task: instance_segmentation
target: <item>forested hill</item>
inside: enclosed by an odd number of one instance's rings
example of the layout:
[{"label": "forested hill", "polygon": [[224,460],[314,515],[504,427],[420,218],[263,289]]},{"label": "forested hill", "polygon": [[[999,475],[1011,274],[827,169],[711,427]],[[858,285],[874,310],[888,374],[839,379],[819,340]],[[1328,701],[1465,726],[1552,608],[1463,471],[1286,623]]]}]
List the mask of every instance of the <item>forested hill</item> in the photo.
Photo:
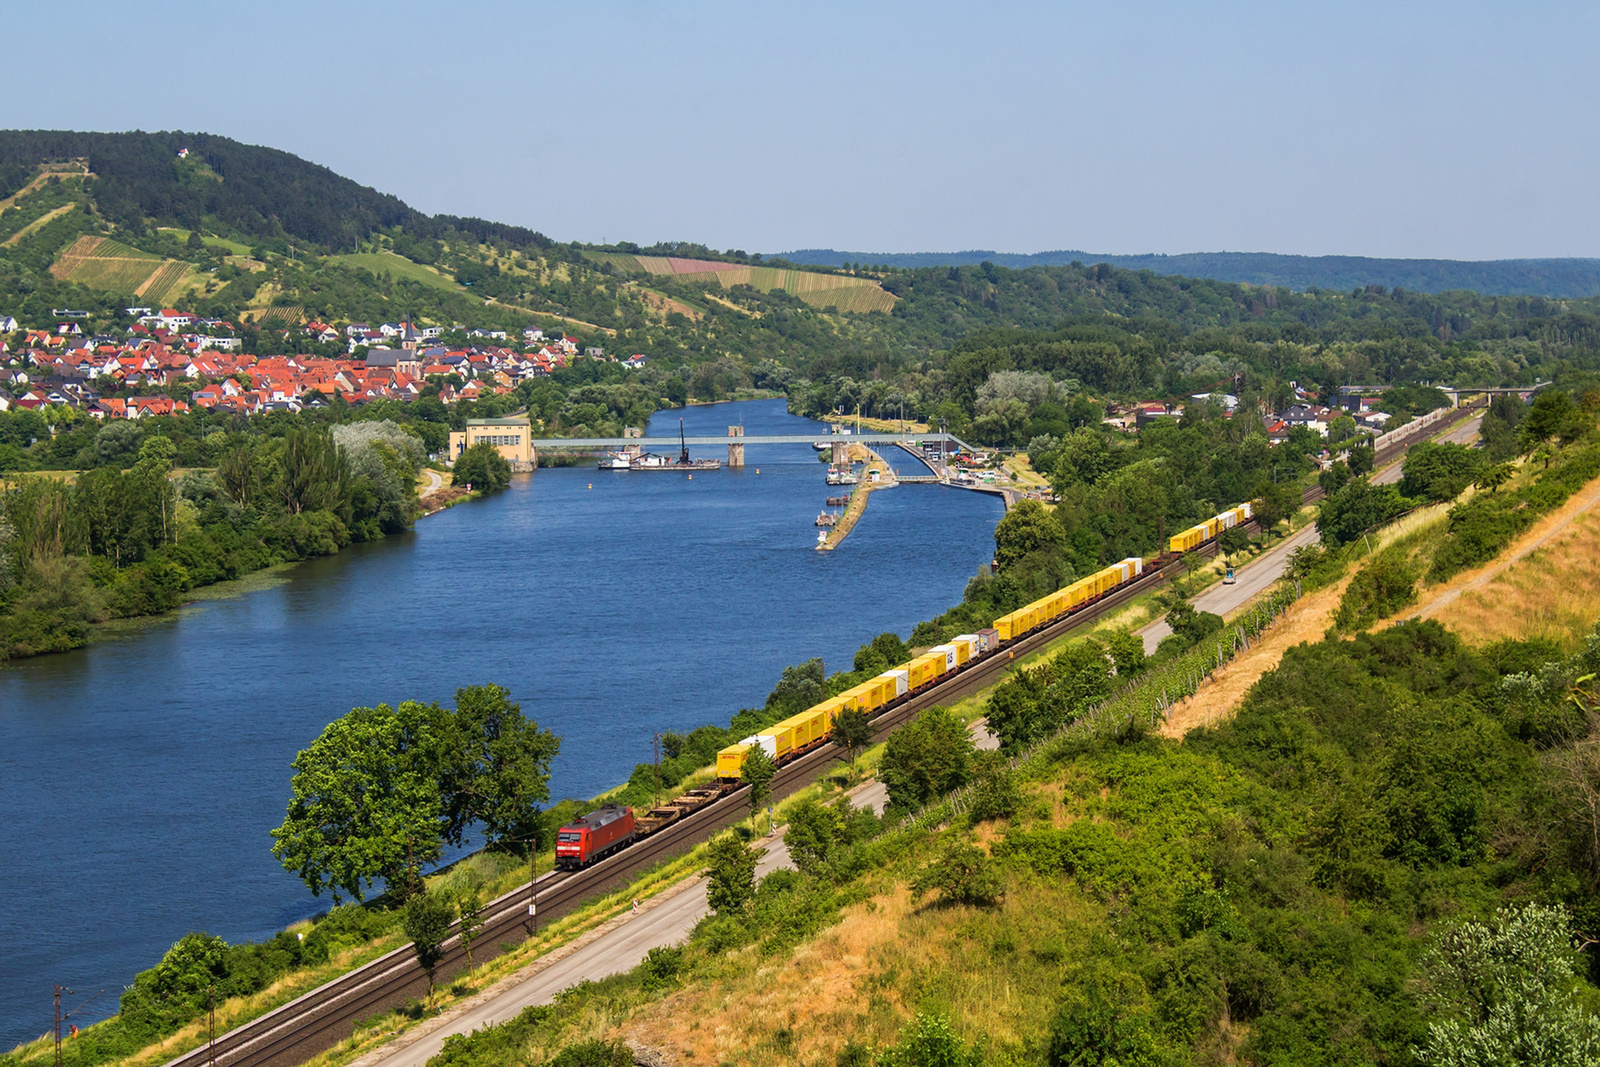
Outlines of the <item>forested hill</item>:
[{"label": "forested hill", "polygon": [[810,266],[838,266],[861,263],[899,268],[976,265],[986,261],[1011,269],[1105,263],[1126,269],[1231,282],[1279,286],[1301,291],[1314,288],[1347,291],[1373,285],[1425,293],[1469,290],[1488,295],[1522,295],[1568,298],[1600,296],[1600,258],[1560,258],[1465,261],[1429,259],[1389,259],[1347,256],[1308,256],[1237,252],[1119,255],[1067,250],[1022,254],[975,250],[947,253],[860,253],[818,248],[780,254],[787,261]]},{"label": "forested hill", "polygon": [[173,222],[190,229],[219,222],[248,238],[290,238],[333,252],[356,252],[360,241],[377,231],[401,226],[417,237],[437,238],[450,228],[517,248],[548,247],[550,240],[526,228],[448,216],[428,216],[411,208],[395,196],[379,192],[287,152],[204,133],[112,133],[0,130],[0,197],[9,197],[32,179],[40,163],[82,161],[97,178],[94,195],[99,212],[115,226],[138,230],[150,220]]},{"label": "forested hill", "polygon": [[[1303,292],[1095,264],[1055,266],[815,267],[688,243],[588,245],[552,241],[526,228],[415,211],[402,201],[281,151],[205,134],[0,131],[0,317],[16,318],[13,352],[27,343],[28,330],[57,330],[68,308],[86,340],[127,337],[129,307],[169,307],[215,321],[250,355],[345,353],[344,325],[409,320],[448,331],[450,344],[467,345],[470,331],[519,341],[526,327],[560,332],[609,355],[645,354],[649,372],[589,367],[584,374],[646,385],[656,396],[716,400],[749,388],[786,392],[795,403],[927,416],[953,400],[975,418],[970,389],[955,398],[943,365],[979,349],[986,369],[1039,371],[1106,395],[1168,398],[1228,385],[1249,391],[1273,379],[1339,385],[1425,380],[1462,386],[1524,384],[1575,370],[1600,371],[1600,298],[1551,300],[1368,285]],[[296,328],[314,322],[336,327],[320,348]],[[845,380],[872,388],[855,398]]]}]

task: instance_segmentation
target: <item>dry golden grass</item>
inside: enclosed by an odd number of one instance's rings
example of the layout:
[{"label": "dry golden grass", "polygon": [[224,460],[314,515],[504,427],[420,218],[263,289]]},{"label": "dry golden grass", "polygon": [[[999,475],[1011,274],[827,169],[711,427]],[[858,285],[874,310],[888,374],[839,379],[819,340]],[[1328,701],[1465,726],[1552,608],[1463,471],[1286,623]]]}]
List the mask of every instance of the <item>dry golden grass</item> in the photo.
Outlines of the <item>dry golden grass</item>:
[{"label": "dry golden grass", "polygon": [[1285,651],[1301,643],[1320,641],[1329,628],[1350,578],[1346,577],[1333,585],[1306,596],[1297,602],[1249,649],[1212,674],[1194,695],[1174,704],[1160,732],[1165,736],[1179,739],[1196,727],[1213,725],[1233,715],[1241,705],[1247,692],[1265,674],[1276,667]]},{"label": "dry golden grass", "polygon": [[1600,479],[1595,479],[1573,494],[1562,507],[1542,519],[1491,562],[1424,593],[1422,604],[1401,614],[1399,618],[1436,618],[1471,643],[1486,643],[1505,638],[1545,637],[1574,649],[1600,614],[1600,547],[1597,543],[1595,510],[1600,501]]},{"label": "dry golden grass", "polygon": [[592,1035],[627,1039],[660,1050],[679,1064],[832,1064],[847,1040],[878,1047],[893,1044],[916,1011],[945,1013],[964,1039],[1013,1048],[1044,1031],[1056,1006],[1063,971],[1096,928],[1099,912],[1062,883],[1026,883],[1014,887],[1005,903],[994,911],[915,904],[902,884],[848,909],[840,922],[787,955],[772,960],[747,949],[728,958],[720,974],[648,1006],[632,1018],[592,1028]]},{"label": "dry golden grass", "polygon": [[1424,617],[1437,617],[1470,644],[1481,645],[1509,638],[1542,638],[1554,641],[1570,652],[1577,650],[1600,616],[1600,515],[1590,511],[1578,517],[1543,545],[1507,565],[1481,586],[1463,591],[1453,602],[1426,612]]}]

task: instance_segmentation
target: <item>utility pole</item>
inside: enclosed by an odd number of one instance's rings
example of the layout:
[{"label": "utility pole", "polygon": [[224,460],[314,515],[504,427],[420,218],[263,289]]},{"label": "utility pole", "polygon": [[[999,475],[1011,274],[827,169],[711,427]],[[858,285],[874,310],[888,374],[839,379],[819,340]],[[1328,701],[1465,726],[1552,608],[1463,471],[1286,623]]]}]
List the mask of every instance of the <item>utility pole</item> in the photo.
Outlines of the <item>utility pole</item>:
[{"label": "utility pole", "polygon": [[536,866],[539,837],[537,829],[530,836],[530,901],[528,907],[528,913],[532,926],[531,936],[537,933],[537,879]]},{"label": "utility pole", "polygon": [[215,1013],[215,987],[212,983],[208,988],[208,1009],[209,1013],[208,1036],[208,1059],[209,1067],[215,1067],[215,1051],[214,1047],[216,1018]]},{"label": "utility pole", "polygon": [[62,1022],[76,1014],[103,994],[103,990],[65,1014],[61,1010],[61,998],[63,993],[75,993],[76,991],[55,983],[54,990],[54,1067],[62,1067]]},{"label": "utility pole", "polygon": [[660,788],[660,777],[659,773],[660,757],[660,732],[654,734],[654,770],[653,774],[654,786],[654,799],[653,806],[659,806]]}]

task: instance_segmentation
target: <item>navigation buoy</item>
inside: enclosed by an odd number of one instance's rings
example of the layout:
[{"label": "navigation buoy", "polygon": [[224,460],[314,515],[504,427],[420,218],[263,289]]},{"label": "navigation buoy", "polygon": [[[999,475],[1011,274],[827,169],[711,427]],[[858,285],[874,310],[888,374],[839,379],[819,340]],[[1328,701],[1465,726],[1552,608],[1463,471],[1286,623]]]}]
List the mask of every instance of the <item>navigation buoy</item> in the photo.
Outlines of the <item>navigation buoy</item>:
[{"label": "navigation buoy", "polygon": [[588,483],[587,486],[588,489],[592,490],[592,483]]},{"label": "navigation buoy", "polygon": [[759,474],[760,472],[760,468],[756,468],[754,473]]},{"label": "navigation buoy", "polygon": [[688,480],[692,480],[693,476],[694,475],[690,474],[688,476]]}]

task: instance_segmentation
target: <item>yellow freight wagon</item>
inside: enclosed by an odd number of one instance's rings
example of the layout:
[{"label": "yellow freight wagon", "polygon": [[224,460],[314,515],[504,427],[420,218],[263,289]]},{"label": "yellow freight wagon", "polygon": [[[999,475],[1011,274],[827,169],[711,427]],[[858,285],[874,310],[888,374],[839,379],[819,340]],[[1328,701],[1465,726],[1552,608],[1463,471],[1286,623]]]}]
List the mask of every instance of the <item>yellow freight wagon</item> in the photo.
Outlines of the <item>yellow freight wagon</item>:
[{"label": "yellow freight wagon", "polygon": [[957,647],[957,665],[963,665],[971,661],[977,654],[977,638],[972,635],[959,635],[949,642]]},{"label": "yellow freight wagon", "polygon": [[742,765],[746,754],[753,745],[744,743],[730,745],[719,751],[717,759],[717,773],[719,778],[728,779],[737,779],[741,777]]},{"label": "yellow freight wagon", "polygon": [[908,665],[910,687],[915,690],[940,677],[944,673],[945,659],[943,653],[929,653],[912,660]]},{"label": "yellow freight wagon", "polygon": [[795,749],[803,749],[824,737],[828,732],[826,717],[820,710],[813,709],[792,716],[779,726],[788,725],[793,728],[793,741]]},{"label": "yellow freight wagon", "polygon": [[823,715],[824,731],[830,731],[839,710],[845,705],[842,696],[834,696],[814,706],[809,710]]},{"label": "yellow freight wagon", "polygon": [[1015,625],[1016,611],[997,618],[992,625],[1000,642],[1008,642],[1016,636]]},{"label": "yellow freight wagon", "polygon": [[885,684],[886,688],[885,692],[887,701],[891,701],[908,692],[909,688],[908,672],[903,668],[895,668],[883,673],[879,677]]},{"label": "yellow freight wagon", "polygon": [[896,679],[892,676],[879,675],[866,683],[870,690],[868,712],[875,711],[883,707],[894,699],[898,694]]}]

